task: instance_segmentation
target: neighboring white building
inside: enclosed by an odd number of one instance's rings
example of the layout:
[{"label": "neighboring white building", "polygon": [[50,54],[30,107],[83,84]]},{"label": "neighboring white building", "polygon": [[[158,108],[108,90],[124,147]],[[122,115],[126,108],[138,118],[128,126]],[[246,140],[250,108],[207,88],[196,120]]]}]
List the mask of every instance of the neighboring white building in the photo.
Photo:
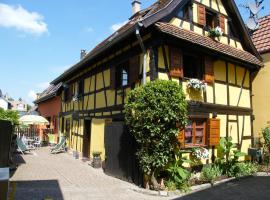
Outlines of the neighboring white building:
[{"label": "neighboring white building", "polygon": [[0,108],[4,108],[2,109],[7,110],[8,108],[8,101],[7,100],[3,98],[1,89],[0,92]]}]

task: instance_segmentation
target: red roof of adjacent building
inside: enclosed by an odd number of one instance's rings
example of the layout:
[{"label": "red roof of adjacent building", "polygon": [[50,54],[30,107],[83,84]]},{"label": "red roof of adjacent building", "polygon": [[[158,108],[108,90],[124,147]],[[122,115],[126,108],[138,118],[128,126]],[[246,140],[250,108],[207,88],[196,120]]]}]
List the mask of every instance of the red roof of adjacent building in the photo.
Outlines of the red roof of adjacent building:
[{"label": "red roof of adjacent building", "polygon": [[256,47],[260,53],[264,53],[265,52],[270,51],[270,15],[263,17],[259,20],[260,28],[254,32],[252,38],[253,36],[253,41]]}]

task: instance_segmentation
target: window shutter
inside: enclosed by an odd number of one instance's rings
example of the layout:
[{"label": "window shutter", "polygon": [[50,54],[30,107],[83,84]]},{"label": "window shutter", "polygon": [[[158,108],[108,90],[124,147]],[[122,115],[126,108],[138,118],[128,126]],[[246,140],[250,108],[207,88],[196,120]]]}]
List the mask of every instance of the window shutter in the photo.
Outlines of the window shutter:
[{"label": "window shutter", "polygon": [[219,25],[223,33],[225,33],[225,17],[222,15],[220,15],[219,18]]},{"label": "window shutter", "polygon": [[110,68],[110,89],[115,89],[116,83],[116,70],[115,66],[114,66]]},{"label": "window shutter", "polygon": [[185,134],[184,129],[182,130],[179,129],[179,133],[177,137],[178,141],[180,144],[180,148],[184,148],[185,146]]},{"label": "window shutter", "polygon": [[137,82],[139,79],[140,62],[140,56],[137,55],[137,56],[132,57],[129,61],[129,84],[131,84]]},{"label": "window shutter", "polygon": [[208,83],[213,83],[214,81],[214,63],[212,58],[207,56],[205,58],[205,71],[204,80]]},{"label": "window shutter", "polygon": [[182,78],[183,76],[183,60],[182,51],[179,49],[171,47],[170,50],[170,75],[171,77]]},{"label": "window shutter", "polygon": [[206,24],[206,13],[205,6],[198,4],[197,3],[198,13],[198,24],[203,25],[201,26],[205,26]]},{"label": "window shutter", "polygon": [[219,145],[220,139],[220,119],[208,119],[208,145],[211,146],[215,146]]}]

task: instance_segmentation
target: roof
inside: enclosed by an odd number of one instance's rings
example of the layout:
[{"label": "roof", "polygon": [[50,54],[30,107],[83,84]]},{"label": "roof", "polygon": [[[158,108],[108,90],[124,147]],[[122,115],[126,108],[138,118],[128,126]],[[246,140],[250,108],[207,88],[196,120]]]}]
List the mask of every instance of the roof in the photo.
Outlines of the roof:
[{"label": "roof", "polygon": [[[73,74],[78,70],[89,64],[90,61],[94,59],[99,55],[114,45],[123,40],[135,32],[137,26],[142,26],[145,28],[149,27],[170,14],[178,5],[179,7],[190,0],[158,0],[154,4],[136,14],[131,17],[127,23],[114,33],[99,44],[91,51],[81,60],[66,71],[54,80],[53,79],[52,84],[56,84],[62,81]],[[223,4],[227,6],[229,11],[233,16],[233,17],[237,19],[233,21],[238,24],[235,25],[241,29],[242,38],[241,39],[247,44],[246,47],[249,51],[254,53],[259,59],[260,56],[253,44],[251,39],[246,29],[243,21],[234,0],[222,0]]]},{"label": "roof", "polygon": [[167,23],[159,22],[155,24],[155,25],[158,30],[164,33],[178,38],[189,42],[209,49],[212,50],[220,52],[223,54],[248,63],[259,66],[263,66],[263,63],[256,57],[250,53],[246,51],[238,49],[233,47],[214,40],[209,37],[206,37],[189,30],[182,29],[174,25]]},{"label": "roof", "polygon": [[256,47],[260,53],[264,53],[265,52],[270,51],[270,15],[263,17],[259,19],[260,28],[254,32],[252,37],[253,39],[253,41]]},{"label": "roof", "polygon": [[56,96],[58,92],[61,88],[63,84],[62,83],[61,81],[60,83],[59,83],[55,85],[52,84],[39,95],[39,99],[38,99],[33,103],[37,104],[45,101],[52,98],[52,97]]}]

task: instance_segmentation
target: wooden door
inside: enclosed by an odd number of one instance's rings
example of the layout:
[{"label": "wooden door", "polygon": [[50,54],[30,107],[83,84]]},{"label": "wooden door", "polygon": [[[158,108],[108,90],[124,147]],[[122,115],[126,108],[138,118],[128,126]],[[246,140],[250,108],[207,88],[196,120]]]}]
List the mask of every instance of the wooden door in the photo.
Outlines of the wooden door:
[{"label": "wooden door", "polygon": [[90,158],[90,151],[91,135],[91,120],[85,120],[84,123],[84,129],[83,144],[83,157],[88,158]]}]

